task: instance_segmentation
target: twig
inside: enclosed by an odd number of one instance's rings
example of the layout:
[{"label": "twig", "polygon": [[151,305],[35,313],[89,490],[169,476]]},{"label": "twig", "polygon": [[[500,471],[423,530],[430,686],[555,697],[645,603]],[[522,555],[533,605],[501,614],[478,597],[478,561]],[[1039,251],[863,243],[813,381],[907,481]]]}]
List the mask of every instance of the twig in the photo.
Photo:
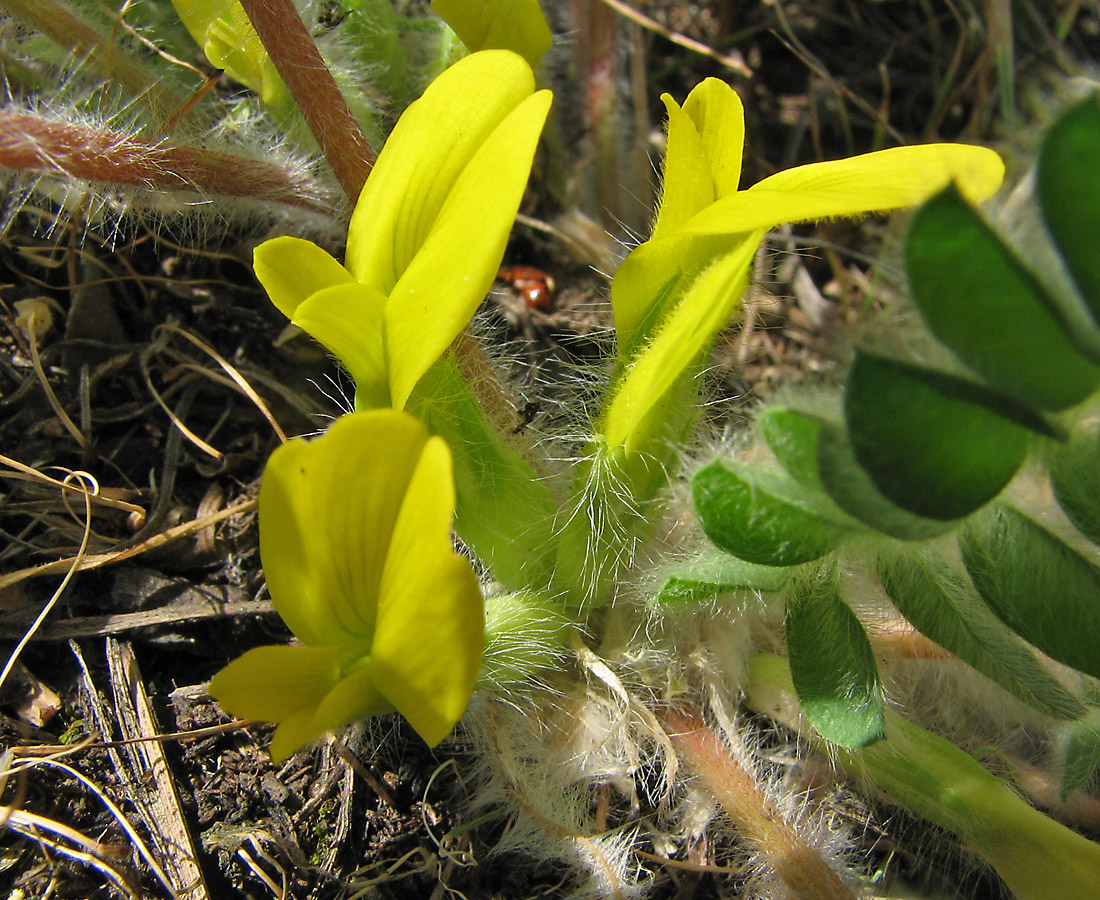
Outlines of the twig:
[{"label": "twig", "polygon": [[707,45],[683,34],[672,31],[651,18],[634,9],[621,0],[599,0],[625,18],[655,33],[677,45],[715,60],[724,66],[746,77],[751,77],[753,72],[739,55],[735,57],[720,53]]}]

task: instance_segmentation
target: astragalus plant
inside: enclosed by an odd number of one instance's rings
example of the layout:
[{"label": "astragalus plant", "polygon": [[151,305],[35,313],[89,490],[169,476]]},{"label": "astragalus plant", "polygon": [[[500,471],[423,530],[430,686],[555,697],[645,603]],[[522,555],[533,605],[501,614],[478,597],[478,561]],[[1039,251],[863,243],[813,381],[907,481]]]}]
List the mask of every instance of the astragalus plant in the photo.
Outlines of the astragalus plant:
[{"label": "astragalus plant", "polygon": [[[517,433],[509,389],[467,327],[496,272],[550,102],[521,56],[487,49],[454,64],[409,108],[385,145],[356,205],[343,264],[306,239],[281,237],[256,249],[255,270],[276,307],[342,361],[356,382],[355,409],[314,442],[292,441],[270,457],[260,496],[260,548],[273,599],[300,643],[252,649],[216,676],[210,690],[231,713],[278,722],[272,753],[280,759],[324,732],[365,716],[397,710],[432,745],[455,728],[484,766],[475,805],[501,810],[510,823],[500,844],[572,866],[577,895],[644,895],[653,858],[719,839],[736,889],[746,896],[847,897],[874,894],[874,880],[856,850],[861,835],[838,812],[846,778],[955,834],[1021,897],[1085,897],[1100,877],[1100,848],[1037,810],[970,754],[997,737],[982,716],[1051,741],[1068,727],[1076,789],[1096,758],[1091,650],[1080,650],[1091,615],[1072,613],[1074,652],[1019,622],[981,584],[974,593],[918,543],[951,531],[1005,487],[1034,441],[1064,438],[1068,424],[1002,398],[1001,385],[914,370],[914,363],[883,361],[867,387],[904,440],[853,430],[863,354],[856,361],[842,417],[788,409],[764,413],[760,427],[783,469],[744,464],[766,441],[718,440],[699,424],[708,352],[738,309],[763,232],[777,223],[856,215],[932,202],[969,211],[999,188],[1004,166],[988,149],[948,144],[906,147],[792,169],[740,190],[744,122],[740,99],[725,83],[708,78],[680,104],[665,96],[669,120],[663,191],[651,237],[630,252],[613,281],[614,344],[592,402],[592,371],[560,427]],[[937,258],[976,297],[961,226],[926,241],[924,212],[910,242],[915,291]],[[870,444],[904,453],[895,462],[947,506],[913,506],[873,464]],[[957,697],[929,712],[914,657]],[[931,476],[959,471],[982,486],[958,499]],[[1081,403],[1097,384],[1070,363],[1074,389],[1058,410]],[[1072,566],[1074,589],[1096,576],[1079,553]],[[963,526],[964,537],[999,515],[983,511]],[[924,393],[914,400],[895,387],[905,377]],[[1069,667],[1038,657],[1014,630]],[[999,468],[973,456],[990,445]],[[1043,587],[999,571],[988,578]]]}]

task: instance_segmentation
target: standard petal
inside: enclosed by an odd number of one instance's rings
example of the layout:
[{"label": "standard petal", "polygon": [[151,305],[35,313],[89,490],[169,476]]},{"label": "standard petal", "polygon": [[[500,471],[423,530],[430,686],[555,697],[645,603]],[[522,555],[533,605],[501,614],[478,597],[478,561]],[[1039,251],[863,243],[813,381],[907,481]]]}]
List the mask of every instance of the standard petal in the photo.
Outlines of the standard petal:
[{"label": "standard petal", "polygon": [[496,275],[529,175],[535,150],[552,98],[549,91],[540,91],[519,104],[488,136],[455,181],[423,245],[390,293],[384,314],[384,336],[393,406],[401,409],[421,376],[444,352],[469,321],[487,293]]},{"label": "standard petal", "polygon": [[[438,214],[463,169],[494,129],[536,89],[531,68],[520,56],[502,49],[476,53],[457,62],[432,82],[423,95],[404,112],[384,146],[360,196],[349,227],[346,266],[357,279],[388,295],[432,230]],[[475,233],[481,223],[469,222],[470,233]]]},{"label": "standard petal", "polygon": [[379,592],[385,560],[406,489],[429,433],[417,419],[397,411],[385,409],[349,414],[339,419],[324,436],[314,441],[294,440],[278,448],[270,458],[262,480],[259,499],[261,557],[273,603],[292,631],[308,644],[359,647],[363,656],[373,636]]},{"label": "standard petal", "polygon": [[691,116],[677,104],[668,93],[660,97],[666,108],[668,117],[668,131],[662,181],[661,199],[650,240],[656,240],[673,232],[715,200],[714,185],[704,142]]},{"label": "standard petal", "polygon": [[737,191],[740,182],[745,131],[744,108],[739,96],[727,83],[715,78],[707,78],[691,91],[684,105],[684,112],[692,119],[704,145],[714,186],[714,197],[720,199]]},{"label": "standard petal", "polygon": [[373,679],[384,695],[401,712],[430,746],[439,743],[453,728],[467,706],[480,666],[485,640],[484,607],[477,580],[468,559],[455,555],[449,534],[454,502],[450,453],[442,439],[432,438],[425,446],[397,522],[386,568],[372,657]]},{"label": "standard petal", "polygon": [[474,2],[467,0],[433,0],[432,9],[448,24],[471,51],[491,49],[506,49],[519,53],[534,69],[552,45],[553,36],[538,0],[489,0]]},{"label": "standard petal", "polygon": [[983,147],[956,144],[933,144],[920,146],[893,148],[846,159],[812,164],[778,172],[750,188],[718,200],[684,224],[680,232],[690,234],[739,233],[770,228],[786,222],[803,222],[892,210],[919,204],[954,181],[965,197],[975,203],[991,196],[1000,185],[1005,167],[996,153]]},{"label": "standard petal", "polygon": [[382,323],[386,297],[369,286],[351,281],[315,292],[299,305],[291,321],[320,342],[344,364],[356,382],[356,406],[363,409],[390,405],[389,387],[382,340]]},{"label": "standard petal", "polygon": [[293,319],[300,304],[313,294],[325,288],[354,281],[352,275],[328,253],[312,242],[291,236],[283,236],[263,242],[254,251],[254,271],[272,302],[288,319]]}]

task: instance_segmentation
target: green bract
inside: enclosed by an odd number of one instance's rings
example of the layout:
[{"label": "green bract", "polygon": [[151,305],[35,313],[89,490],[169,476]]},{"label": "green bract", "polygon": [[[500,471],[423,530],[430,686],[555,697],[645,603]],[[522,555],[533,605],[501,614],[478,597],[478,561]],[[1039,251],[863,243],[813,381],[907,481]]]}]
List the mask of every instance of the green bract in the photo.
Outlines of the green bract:
[{"label": "green bract", "polygon": [[485,632],[482,597],[469,560],[454,553],[450,535],[455,499],[449,447],[411,416],[391,409],[345,415],[316,441],[294,440],[274,451],[266,467],[260,493],[260,551],[274,606],[302,644],[254,648],[214,677],[209,691],[233,714],[280,723],[270,748],[273,758],[281,759],[328,730],[364,717],[398,710],[431,746],[449,734],[468,703],[480,666]]},{"label": "green bract", "polygon": [[400,119],[382,151],[359,198],[349,229],[345,269],[315,244],[287,236],[263,243],[255,252],[255,270],[276,307],[340,358],[357,382],[357,407],[393,406],[402,409],[422,376],[436,362],[466,325],[493,283],[528,177],[536,145],[551,102],[550,91],[535,92],[533,72],[520,56],[506,50],[487,50],[464,58],[438,77]]}]

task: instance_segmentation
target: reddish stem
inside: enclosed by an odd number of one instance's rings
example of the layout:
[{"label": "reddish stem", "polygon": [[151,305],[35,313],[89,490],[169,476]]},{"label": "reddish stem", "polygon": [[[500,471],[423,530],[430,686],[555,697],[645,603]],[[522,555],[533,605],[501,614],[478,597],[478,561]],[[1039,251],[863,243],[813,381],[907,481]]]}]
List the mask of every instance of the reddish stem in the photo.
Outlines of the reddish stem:
[{"label": "reddish stem", "polygon": [[291,0],[242,0],[243,7],[322,151],[346,193],[353,202],[357,199],[374,162],[375,154],[355,119],[312,38]]},{"label": "reddish stem", "polygon": [[704,788],[718,801],[737,828],[743,840],[762,856],[799,900],[855,900],[852,893],[816,851],[805,842],[784,818],[772,800],[762,791],[753,775],[732,754],[729,749],[695,712],[665,708],[659,715],[673,745],[688,768],[695,772]]},{"label": "reddish stem", "polygon": [[0,109],[0,166],[10,169],[57,174],[86,180],[172,191],[180,191],[277,202],[331,214],[331,207],[307,179],[295,176],[275,164],[189,147],[150,142],[124,133],[44,119],[31,114]]}]

